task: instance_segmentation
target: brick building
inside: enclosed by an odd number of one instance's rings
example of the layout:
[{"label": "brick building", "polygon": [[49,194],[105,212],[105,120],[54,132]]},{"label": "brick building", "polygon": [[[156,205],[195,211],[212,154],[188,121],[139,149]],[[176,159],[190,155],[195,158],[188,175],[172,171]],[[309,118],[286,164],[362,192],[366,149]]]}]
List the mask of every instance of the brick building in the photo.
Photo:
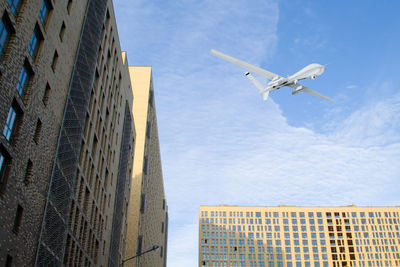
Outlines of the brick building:
[{"label": "brick building", "polygon": [[128,208],[135,144],[135,132],[133,110],[133,98],[126,54],[121,52],[113,8],[111,0],[1,0],[0,5],[0,125],[2,132],[0,139],[0,266],[117,266],[124,257]]}]

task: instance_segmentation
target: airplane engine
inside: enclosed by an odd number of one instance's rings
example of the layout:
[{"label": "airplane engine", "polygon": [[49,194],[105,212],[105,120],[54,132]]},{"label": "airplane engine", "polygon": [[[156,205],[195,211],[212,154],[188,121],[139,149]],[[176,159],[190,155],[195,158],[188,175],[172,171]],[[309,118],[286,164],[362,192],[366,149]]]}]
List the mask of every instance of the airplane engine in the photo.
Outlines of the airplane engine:
[{"label": "airplane engine", "polygon": [[317,75],[312,75],[311,78],[313,80],[315,80],[316,76]]},{"label": "airplane engine", "polygon": [[294,80],[294,84],[297,84],[298,80]]}]

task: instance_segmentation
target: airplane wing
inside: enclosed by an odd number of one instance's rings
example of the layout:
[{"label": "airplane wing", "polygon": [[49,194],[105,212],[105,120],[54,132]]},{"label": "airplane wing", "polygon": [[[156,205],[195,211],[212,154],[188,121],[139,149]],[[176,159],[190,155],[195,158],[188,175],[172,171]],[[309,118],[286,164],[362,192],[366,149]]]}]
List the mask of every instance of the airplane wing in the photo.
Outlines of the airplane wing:
[{"label": "airplane wing", "polygon": [[[292,88],[296,90],[292,92],[292,95],[296,94],[300,92],[304,92],[317,97],[330,101],[332,99],[319,93],[305,86],[297,84],[292,84],[288,86],[292,87]],[[298,86],[299,86],[303,87],[299,90],[297,90]]]},{"label": "airplane wing", "polygon": [[265,77],[271,80],[276,77],[280,77],[282,76],[273,73],[266,70],[250,64],[246,62],[240,60],[227,55],[220,52],[212,49],[210,52],[214,55],[223,59],[239,66],[246,69]]}]

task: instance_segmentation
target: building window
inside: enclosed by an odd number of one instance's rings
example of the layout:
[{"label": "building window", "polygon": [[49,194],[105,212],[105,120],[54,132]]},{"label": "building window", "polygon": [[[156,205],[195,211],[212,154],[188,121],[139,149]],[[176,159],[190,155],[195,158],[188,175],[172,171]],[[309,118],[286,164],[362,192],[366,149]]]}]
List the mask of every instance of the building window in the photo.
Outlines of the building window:
[{"label": "building window", "polygon": [[72,4],[73,1],[72,0],[68,0],[67,9],[69,15],[71,10]]},{"label": "building window", "polygon": [[146,133],[147,138],[150,138],[151,137],[152,123],[150,120],[147,124],[147,128]]},{"label": "building window", "polygon": [[37,145],[39,142],[40,136],[42,125],[41,120],[40,122],[40,118],[39,120],[38,118],[35,131],[33,139]]},{"label": "building window", "polygon": [[137,254],[141,254],[142,253],[143,241],[143,237],[141,234],[138,238]]},{"label": "building window", "polygon": [[30,42],[28,47],[29,53],[33,58],[33,56],[37,46],[38,40],[36,31],[33,31],[33,34],[32,34]]},{"label": "building window", "polygon": [[4,130],[3,129],[3,134],[8,141],[11,141],[18,136],[19,128],[20,125],[22,121],[22,111],[19,107],[15,100],[14,100],[12,105],[10,108]]},{"label": "building window", "polygon": [[60,32],[59,35],[61,41],[63,41],[64,36],[66,27],[64,21],[61,26]]},{"label": "building window", "polygon": [[24,90],[28,87],[30,78],[32,73],[32,72],[29,67],[27,62],[25,62],[25,63],[21,70],[19,77],[17,86],[17,90],[20,96],[21,96],[24,94]]},{"label": "building window", "polygon": [[51,89],[48,83],[47,82],[46,86],[42,100],[45,106],[46,105],[47,105],[49,100],[50,94]]},{"label": "building window", "polygon": [[145,194],[142,194],[141,197],[140,212],[143,213],[145,212],[146,196]]},{"label": "building window", "polygon": [[43,24],[46,24],[49,13],[49,6],[46,0],[43,0],[39,13],[39,17],[40,19]]},{"label": "building window", "polygon": [[7,255],[5,266],[6,267],[12,267],[12,265],[13,257],[11,255]]},{"label": "building window", "polygon": [[7,29],[4,22],[4,20],[3,18],[0,22],[0,52],[1,54],[3,50],[7,39],[8,33]]},{"label": "building window", "polygon": [[58,55],[57,51],[55,51],[53,57],[52,65],[51,66],[53,71],[57,70],[56,69],[57,64],[58,60]]},{"label": "building window", "polygon": [[8,17],[6,11],[0,21],[0,54],[4,54],[3,53],[6,49],[6,47],[10,39],[11,34],[15,32],[11,25],[13,25]]},{"label": "building window", "polygon": [[147,165],[149,165],[148,158],[147,156],[144,157],[143,172],[144,174],[148,174],[148,170],[149,166]]},{"label": "building window", "polygon": [[3,133],[3,134],[9,142],[11,137],[11,136],[14,126],[17,114],[14,108],[12,106],[9,111],[9,112],[6,123]]},{"label": "building window", "polygon": [[16,215],[14,222],[13,232],[17,233],[19,232],[19,228],[21,224],[22,219],[23,209],[20,205],[18,205]]},{"label": "building window", "polygon": [[38,54],[41,41],[43,40],[43,37],[37,24],[32,34],[30,42],[28,46],[28,50],[31,57],[36,58]]},{"label": "building window", "polygon": [[29,184],[31,180],[32,174],[33,164],[31,160],[28,160],[25,176],[24,182],[26,183],[24,184]]},{"label": "building window", "polygon": [[3,147],[0,147],[0,194],[2,194],[4,193],[7,182],[8,174],[11,161],[11,158]]},{"label": "building window", "polygon": [[13,14],[15,14],[19,6],[19,3],[22,1],[16,0],[8,0],[9,5]]}]

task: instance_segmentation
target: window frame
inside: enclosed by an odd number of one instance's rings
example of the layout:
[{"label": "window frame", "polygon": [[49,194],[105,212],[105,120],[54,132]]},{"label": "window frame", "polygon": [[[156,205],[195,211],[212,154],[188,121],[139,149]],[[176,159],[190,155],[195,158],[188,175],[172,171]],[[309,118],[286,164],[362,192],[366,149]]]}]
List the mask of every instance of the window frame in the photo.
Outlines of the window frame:
[{"label": "window frame", "polygon": [[8,0],[8,3],[11,10],[11,13],[15,15],[19,9],[19,8],[21,5],[22,4],[22,0]]},{"label": "window frame", "polygon": [[13,131],[17,117],[17,112],[13,106],[14,105],[11,105],[4,128],[3,133],[3,134],[7,141],[10,141],[13,133]]}]

